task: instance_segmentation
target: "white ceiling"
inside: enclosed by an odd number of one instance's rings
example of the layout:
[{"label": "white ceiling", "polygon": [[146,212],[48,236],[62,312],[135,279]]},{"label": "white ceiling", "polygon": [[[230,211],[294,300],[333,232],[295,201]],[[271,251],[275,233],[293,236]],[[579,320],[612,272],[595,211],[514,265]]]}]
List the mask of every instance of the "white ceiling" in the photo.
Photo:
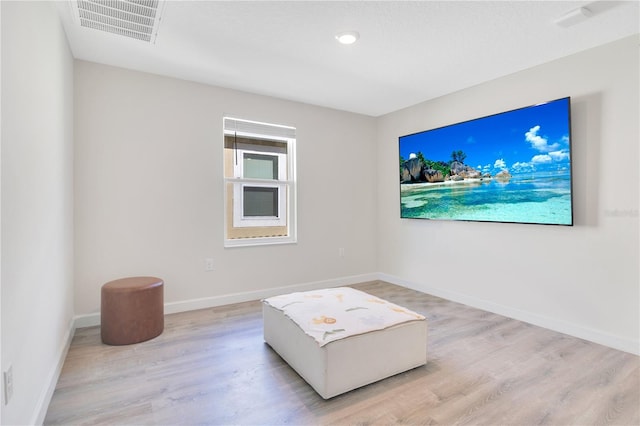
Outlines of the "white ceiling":
[{"label": "white ceiling", "polygon": [[[321,1],[169,1],[165,3],[155,45],[82,27],[71,17],[71,1],[57,5],[75,58],[260,94],[374,116],[378,116],[640,32],[639,2],[633,1]],[[593,13],[587,20],[567,28],[553,24],[557,18],[581,6],[587,6]],[[338,45],[333,35],[343,30],[357,30],[362,37],[355,45]]]}]

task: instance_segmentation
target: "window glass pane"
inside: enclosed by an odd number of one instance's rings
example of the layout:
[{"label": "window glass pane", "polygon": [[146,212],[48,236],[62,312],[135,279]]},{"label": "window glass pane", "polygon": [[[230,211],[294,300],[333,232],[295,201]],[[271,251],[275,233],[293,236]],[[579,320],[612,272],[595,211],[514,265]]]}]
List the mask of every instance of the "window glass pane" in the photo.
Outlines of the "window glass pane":
[{"label": "window glass pane", "polygon": [[278,156],[252,153],[245,153],[243,160],[243,170],[244,178],[273,179],[278,179]]},{"label": "window glass pane", "polygon": [[243,206],[243,215],[246,217],[278,217],[278,188],[274,187],[266,187],[244,186],[243,189],[243,197],[244,201]]}]

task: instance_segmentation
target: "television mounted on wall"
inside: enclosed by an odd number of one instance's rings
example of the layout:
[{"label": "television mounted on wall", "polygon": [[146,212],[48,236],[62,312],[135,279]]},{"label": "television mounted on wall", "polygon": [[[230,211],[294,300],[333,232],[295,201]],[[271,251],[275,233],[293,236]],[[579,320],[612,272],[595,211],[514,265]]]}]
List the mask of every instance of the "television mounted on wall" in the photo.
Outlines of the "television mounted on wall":
[{"label": "television mounted on wall", "polygon": [[399,137],[400,171],[400,204],[401,218],[561,225],[573,226],[571,146],[571,103],[569,97],[550,101]]}]

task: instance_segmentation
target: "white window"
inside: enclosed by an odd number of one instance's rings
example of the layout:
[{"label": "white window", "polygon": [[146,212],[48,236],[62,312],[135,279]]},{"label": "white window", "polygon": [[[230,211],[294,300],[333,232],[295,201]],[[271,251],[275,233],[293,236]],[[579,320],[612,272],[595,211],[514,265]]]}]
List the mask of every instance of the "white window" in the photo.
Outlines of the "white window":
[{"label": "white window", "polygon": [[233,227],[280,226],[286,226],[286,216],[287,205],[286,200],[287,178],[287,160],[286,147],[268,146],[235,142],[234,154],[238,160],[234,165],[234,177],[243,179],[234,186],[234,206]]},{"label": "white window", "polygon": [[285,243],[295,242],[295,194],[294,161],[295,128],[224,117],[224,139],[225,213],[225,246]]}]

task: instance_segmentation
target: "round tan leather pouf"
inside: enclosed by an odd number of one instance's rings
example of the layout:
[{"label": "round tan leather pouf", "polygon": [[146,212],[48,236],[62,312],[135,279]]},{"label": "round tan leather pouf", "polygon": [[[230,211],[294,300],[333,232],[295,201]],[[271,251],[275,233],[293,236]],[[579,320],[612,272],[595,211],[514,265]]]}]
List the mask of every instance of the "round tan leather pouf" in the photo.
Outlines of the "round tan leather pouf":
[{"label": "round tan leather pouf", "polygon": [[164,323],[163,280],[155,277],[130,277],[109,282],[103,285],[101,291],[101,335],[103,343],[111,345],[126,345],[145,341],[153,338],[163,333]]}]

